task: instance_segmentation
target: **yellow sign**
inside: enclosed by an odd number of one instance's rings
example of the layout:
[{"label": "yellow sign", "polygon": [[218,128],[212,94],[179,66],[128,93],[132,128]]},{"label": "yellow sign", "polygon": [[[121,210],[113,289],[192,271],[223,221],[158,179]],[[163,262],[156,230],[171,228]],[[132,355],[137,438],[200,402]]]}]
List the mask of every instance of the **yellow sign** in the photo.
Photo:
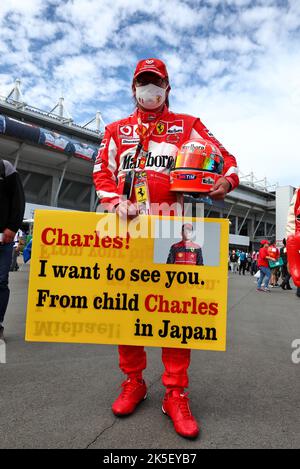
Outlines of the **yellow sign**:
[{"label": "yellow sign", "polygon": [[[221,219],[182,219],[178,217],[141,216],[125,224],[120,222],[115,214],[103,214],[76,212],[37,210],[35,216],[30,273],[26,329],[26,341],[143,345],[147,346],[187,348],[225,351],[226,345],[227,276],[228,221]],[[194,239],[185,238],[183,226],[186,221],[193,224]],[[176,265],[179,256],[181,264]]]}]

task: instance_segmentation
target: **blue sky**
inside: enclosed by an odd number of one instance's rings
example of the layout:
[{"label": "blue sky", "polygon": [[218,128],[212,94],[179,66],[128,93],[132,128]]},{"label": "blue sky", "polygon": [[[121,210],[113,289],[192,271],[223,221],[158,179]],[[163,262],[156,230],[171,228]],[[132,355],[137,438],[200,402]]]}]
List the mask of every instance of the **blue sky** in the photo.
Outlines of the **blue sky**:
[{"label": "blue sky", "polygon": [[159,57],[167,63],[172,87],[170,98],[171,110],[197,115],[224,145],[229,150],[236,155],[240,169],[244,175],[252,171],[260,178],[267,176],[271,183],[300,185],[300,153],[294,140],[300,133],[300,0],[211,0],[203,1],[173,0],[113,0],[9,0],[0,4],[0,95],[6,95],[11,89],[15,78],[21,78],[24,100],[29,104],[47,110],[53,108],[60,96],[64,96],[67,109],[77,123],[87,123],[99,109],[106,124],[132,112],[131,87],[132,74],[137,61],[142,58]]}]

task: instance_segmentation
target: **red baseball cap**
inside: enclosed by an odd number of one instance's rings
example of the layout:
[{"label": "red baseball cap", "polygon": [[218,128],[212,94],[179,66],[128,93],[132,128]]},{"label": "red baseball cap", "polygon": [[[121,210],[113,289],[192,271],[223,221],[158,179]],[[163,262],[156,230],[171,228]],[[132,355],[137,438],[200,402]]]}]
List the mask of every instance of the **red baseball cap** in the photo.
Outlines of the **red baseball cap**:
[{"label": "red baseball cap", "polygon": [[269,244],[271,243],[267,240],[262,240],[261,239],[260,244],[264,245],[265,244]]},{"label": "red baseball cap", "polygon": [[148,58],[150,59],[144,59],[139,61],[136,67],[134,74],[134,79],[140,74],[145,72],[149,72],[154,73],[162,78],[168,78],[168,74],[166,66],[161,60],[153,58]]}]

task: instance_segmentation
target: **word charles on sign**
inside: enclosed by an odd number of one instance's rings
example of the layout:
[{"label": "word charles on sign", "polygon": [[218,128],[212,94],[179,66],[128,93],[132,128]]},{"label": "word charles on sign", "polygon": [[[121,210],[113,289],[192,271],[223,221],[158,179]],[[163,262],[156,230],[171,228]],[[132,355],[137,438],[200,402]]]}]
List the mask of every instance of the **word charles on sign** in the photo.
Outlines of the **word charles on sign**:
[{"label": "word charles on sign", "polygon": [[108,248],[119,249],[123,247],[125,242],[125,248],[128,249],[129,247],[129,241],[130,237],[128,232],[127,234],[127,238],[125,239],[119,236],[112,238],[108,236],[101,238],[99,233],[95,230],[93,234],[65,233],[62,229],[58,228],[47,227],[42,231],[41,238],[42,243],[46,246],[50,246],[54,245],[59,246],[84,247],[103,248]]}]

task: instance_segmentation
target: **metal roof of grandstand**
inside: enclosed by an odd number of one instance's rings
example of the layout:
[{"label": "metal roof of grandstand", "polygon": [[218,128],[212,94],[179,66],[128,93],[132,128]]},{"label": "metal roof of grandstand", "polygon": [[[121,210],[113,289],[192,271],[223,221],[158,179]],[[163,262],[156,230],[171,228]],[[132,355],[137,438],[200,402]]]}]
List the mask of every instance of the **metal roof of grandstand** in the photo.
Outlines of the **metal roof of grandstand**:
[{"label": "metal roof of grandstand", "polygon": [[51,126],[69,133],[75,133],[83,138],[87,138],[99,142],[99,138],[103,137],[105,124],[99,111],[96,114],[90,121],[83,125],[76,124],[66,110],[63,97],[59,98],[58,102],[50,112],[25,103],[20,87],[21,80],[16,80],[13,88],[7,96],[0,96],[0,110],[7,113],[13,117],[22,117],[33,123],[41,124]]}]

